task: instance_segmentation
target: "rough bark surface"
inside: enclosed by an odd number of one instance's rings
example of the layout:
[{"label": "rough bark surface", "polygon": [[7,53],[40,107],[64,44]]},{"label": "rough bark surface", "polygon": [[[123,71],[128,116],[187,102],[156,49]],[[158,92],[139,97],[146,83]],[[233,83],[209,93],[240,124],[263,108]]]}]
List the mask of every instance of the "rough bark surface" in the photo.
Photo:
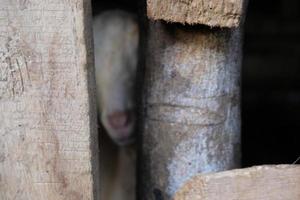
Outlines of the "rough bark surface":
[{"label": "rough bark surface", "polygon": [[163,0],[147,0],[147,12],[148,16],[152,19],[157,20],[161,19],[170,22],[175,22],[191,24],[204,24],[209,26],[220,27],[237,27],[240,23],[243,12],[243,8],[245,5],[245,0]]},{"label": "rough bark surface", "polygon": [[235,199],[242,200],[293,200],[300,199],[300,167],[296,165],[279,165],[277,166],[261,166],[243,169],[234,170],[223,172],[207,174],[208,175],[198,175],[187,182],[179,191],[173,200],[231,200]]},{"label": "rough bark surface", "polygon": [[190,178],[198,173],[222,171],[238,167],[240,162],[240,78],[241,44],[240,29],[227,30],[215,29],[209,29],[205,27],[187,27],[175,25],[167,25],[160,22],[150,22],[149,29],[149,40],[147,49],[144,90],[144,120],[141,139],[142,151],[140,158],[139,191],[140,199],[171,199],[177,190]]},{"label": "rough bark surface", "polygon": [[93,71],[90,23],[90,1],[81,0],[0,0],[0,200],[44,200],[48,199],[63,200],[91,200],[98,199],[97,193],[98,189],[97,181],[93,179],[93,175],[97,176],[97,143],[96,114],[95,103],[92,96],[87,92],[89,88],[92,93],[94,88],[90,88],[89,83],[92,79]]}]

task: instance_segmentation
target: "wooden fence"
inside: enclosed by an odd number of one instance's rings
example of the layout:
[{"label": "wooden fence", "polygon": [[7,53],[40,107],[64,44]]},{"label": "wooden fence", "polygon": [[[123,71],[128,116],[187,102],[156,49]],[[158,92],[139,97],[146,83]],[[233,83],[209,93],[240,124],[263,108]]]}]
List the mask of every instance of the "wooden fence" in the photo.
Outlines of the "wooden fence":
[{"label": "wooden fence", "polygon": [[[150,20],[148,26],[145,75],[143,94],[143,119],[140,144],[139,183],[138,199],[153,199],[158,200],[183,199],[229,199],[250,200],[254,199],[291,200],[300,199],[300,169],[297,165],[285,166],[262,166],[254,168],[220,172],[239,167],[240,159],[240,94],[241,32],[247,1],[237,0],[210,1],[206,0],[182,0],[171,1],[147,0],[147,10]],[[91,13],[89,0],[0,0],[0,200],[99,200],[99,167],[96,110],[94,98],[93,52],[91,36]],[[170,24],[165,22],[180,22]]]}]

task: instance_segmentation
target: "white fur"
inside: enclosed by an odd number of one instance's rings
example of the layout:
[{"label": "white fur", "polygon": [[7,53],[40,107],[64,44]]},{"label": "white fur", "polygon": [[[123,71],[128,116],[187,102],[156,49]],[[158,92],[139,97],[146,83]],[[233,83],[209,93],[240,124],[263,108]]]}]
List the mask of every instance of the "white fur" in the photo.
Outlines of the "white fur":
[{"label": "white fur", "polygon": [[134,90],[133,86],[136,74],[136,70],[138,59],[138,40],[139,42],[138,26],[132,15],[123,11],[116,10],[112,11],[106,12],[96,17],[94,21],[94,44],[95,58],[96,80],[97,87],[98,107],[103,125],[111,136],[115,134],[110,128],[107,121],[107,115],[114,112],[119,111],[129,110],[134,108],[134,102],[133,100]]},{"label": "white fur", "polygon": [[[139,36],[137,23],[132,15],[123,11],[116,10],[114,11],[108,11],[98,16],[94,19],[94,38],[95,60],[95,70],[96,76],[98,109],[101,116],[101,121],[112,139],[117,133],[108,126],[107,115],[114,112],[134,109],[134,100],[133,100],[136,71],[138,59],[138,46]],[[100,174],[101,190],[100,195],[101,199],[110,200],[135,200],[135,176],[136,154],[134,146],[118,146],[112,143],[102,130],[100,133]],[[131,124],[128,131],[133,132],[134,124]]]}]

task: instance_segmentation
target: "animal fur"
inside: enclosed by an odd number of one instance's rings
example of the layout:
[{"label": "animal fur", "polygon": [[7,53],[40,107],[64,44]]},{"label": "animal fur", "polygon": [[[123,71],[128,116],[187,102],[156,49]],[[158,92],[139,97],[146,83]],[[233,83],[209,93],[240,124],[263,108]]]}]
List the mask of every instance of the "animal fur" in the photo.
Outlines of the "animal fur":
[{"label": "animal fur", "polygon": [[95,67],[97,90],[97,101],[100,120],[105,130],[100,131],[100,177],[101,187],[100,198],[106,200],[135,200],[135,176],[136,154],[133,142],[134,140],[135,116],[134,88],[138,58],[138,46],[139,36],[138,25],[133,14],[118,10],[113,11],[107,11],[94,18],[94,38],[95,60]]}]

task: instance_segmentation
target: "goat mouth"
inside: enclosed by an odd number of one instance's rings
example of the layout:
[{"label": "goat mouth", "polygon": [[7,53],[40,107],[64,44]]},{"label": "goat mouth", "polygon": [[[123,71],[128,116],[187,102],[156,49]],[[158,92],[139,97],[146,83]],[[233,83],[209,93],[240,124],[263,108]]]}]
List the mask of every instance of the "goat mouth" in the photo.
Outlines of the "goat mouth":
[{"label": "goat mouth", "polygon": [[134,118],[134,115],[132,111],[130,110],[128,111],[120,111],[114,112],[108,115],[107,118],[108,122],[110,126],[110,127],[119,132],[126,132],[126,131],[130,126],[133,122]]},{"label": "goat mouth", "polygon": [[135,115],[133,111],[131,110],[128,110],[124,111],[117,111],[110,113],[105,117],[106,121],[105,126],[106,124],[106,129],[112,140],[117,144],[121,146],[132,144],[135,140],[134,134],[135,124]]},{"label": "goat mouth", "polygon": [[119,129],[114,129],[113,140],[117,142],[116,143],[126,144],[127,143],[131,143],[133,142],[130,142],[134,140],[134,136],[133,131],[134,133],[134,124],[132,121],[131,123],[126,125],[126,126],[118,128]]}]

